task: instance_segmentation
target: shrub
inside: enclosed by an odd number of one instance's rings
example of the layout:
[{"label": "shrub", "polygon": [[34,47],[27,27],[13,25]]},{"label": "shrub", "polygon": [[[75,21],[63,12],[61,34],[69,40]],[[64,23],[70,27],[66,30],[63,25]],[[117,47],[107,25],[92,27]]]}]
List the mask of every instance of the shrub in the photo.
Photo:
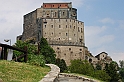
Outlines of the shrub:
[{"label": "shrub", "polygon": [[71,61],[71,65],[69,66],[70,72],[75,73],[77,73],[87,75],[91,75],[94,70],[92,65],[86,61],[84,61],[77,59],[79,60],[73,60]]},{"label": "shrub", "polygon": [[45,61],[43,56],[41,55],[31,55],[30,53],[30,60],[28,60],[28,63],[32,65],[40,66],[44,67],[42,66],[45,66]]},{"label": "shrub", "polygon": [[67,70],[67,66],[64,60],[62,59],[57,58],[55,64],[60,68],[60,72],[63,72]]},{"label": "shrub", "polygon": [[100,80],[102,80],[108,82],[110,82],[108,81],[112,78],[103,70],[98,70],[94,71],[94,73],[92,75],[92,77],[96,78]]}]

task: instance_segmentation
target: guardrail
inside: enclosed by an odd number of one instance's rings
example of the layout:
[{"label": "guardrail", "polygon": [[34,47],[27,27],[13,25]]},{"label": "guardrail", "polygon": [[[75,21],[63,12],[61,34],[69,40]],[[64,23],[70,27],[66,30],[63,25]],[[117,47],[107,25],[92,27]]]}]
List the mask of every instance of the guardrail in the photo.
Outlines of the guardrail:
[{"label": "guardrail", "polygon": [[7,49],[10,49],[19,51],[25,53],[19,56],[19,57],[11,59],[15,61],[16,59],[20,59],[24,57],[24,62],[27,62],[27,47],[25,45],[24,50],[18,48],[5,44],[0,43],[0,47],[2,47],[2,49],[0,59],[5,60],[7,60]]}]

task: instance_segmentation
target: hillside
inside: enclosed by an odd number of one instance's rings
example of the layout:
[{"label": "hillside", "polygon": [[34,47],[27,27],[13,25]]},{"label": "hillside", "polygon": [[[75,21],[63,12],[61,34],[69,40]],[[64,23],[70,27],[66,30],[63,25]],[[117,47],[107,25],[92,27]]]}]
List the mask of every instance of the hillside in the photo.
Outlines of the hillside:
[{"label": "hillside", "polygon": [[11,61],[6,61],[0,60],[0,78],[5,82],[37,82],[41,80],[50,70],[49,67],[42,67],[32,66],[26,63],[22,63]]}]

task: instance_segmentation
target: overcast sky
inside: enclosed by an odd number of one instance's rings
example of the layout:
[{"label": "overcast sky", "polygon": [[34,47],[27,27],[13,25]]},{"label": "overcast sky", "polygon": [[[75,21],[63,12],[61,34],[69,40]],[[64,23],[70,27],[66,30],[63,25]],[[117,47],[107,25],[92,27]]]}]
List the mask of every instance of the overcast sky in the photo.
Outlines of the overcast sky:
[{"label": "overcast sky", "polygon": [[124,0],[10,0],[0,0],[0,39],[0,43],[5,43],[4,40],[5,39],[11,39],[13,45],[16,41],[16,36],[21,35],[23,31],[23,15],[24,15],[36,9],[37,8],[41,7],[42,3],[49,2],[72,2],[74,7],[78,9],[78,20],[83,21],[85,26],[84,25],[85,33],[85,43],[89,50],[94,56],[104,51],[104,52],[108,53],[108,55],[112,57],[114,61],[124,60]]}]

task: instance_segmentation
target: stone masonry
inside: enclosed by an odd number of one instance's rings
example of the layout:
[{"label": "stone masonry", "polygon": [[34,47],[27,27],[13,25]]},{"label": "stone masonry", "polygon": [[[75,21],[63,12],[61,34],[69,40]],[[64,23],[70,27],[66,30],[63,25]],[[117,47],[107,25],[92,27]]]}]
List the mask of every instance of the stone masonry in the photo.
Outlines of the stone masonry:
[{"label": "stone masonry", "polygon": [[92,54],[87,50],[89,49],[85,46],[84,35],[84,22],[77,20],[77,9],[72,7],[72,3],[70,2],[68,3],[43,3],[43,5],[35,10],[25,15],[24,14],[23,31],[22,35],[18,36],[17,35],[17,40],[27,41],[29,40],[34,44],[38,44],[41,38],[46,38],[46,39],[51,47],[55,50],[56,58],[64,59],[67,65],[70,65],[70,61],[76,59],[87,60],[93,63],[99,62],[97,61],[100,60],[96,57],[92,56]]},{"label": "stone masonry", "polygon": [[84,48],[85,48],[84,37],[84,22],[77,20],[77,9],[72,7],[72,3],[70,2],[68,3],[42,3],[44,4],[40,7],[42,8],[37,8],[37,9],[25,15],[24,16],[23,31],[22,35],[18,36],[17,39],[18,40],[26,41],[27,40],[32,40],[34,44],[37,44],[40,40],[42,37],[46,38],[46,39],[51,46],[55,51],[57,56],[55,57],[57,58],[64,59],[68,65],[70,64],[70,60],[77,59],[83,59],[84,61],[85,55],[84,57],[85,53]]}]

